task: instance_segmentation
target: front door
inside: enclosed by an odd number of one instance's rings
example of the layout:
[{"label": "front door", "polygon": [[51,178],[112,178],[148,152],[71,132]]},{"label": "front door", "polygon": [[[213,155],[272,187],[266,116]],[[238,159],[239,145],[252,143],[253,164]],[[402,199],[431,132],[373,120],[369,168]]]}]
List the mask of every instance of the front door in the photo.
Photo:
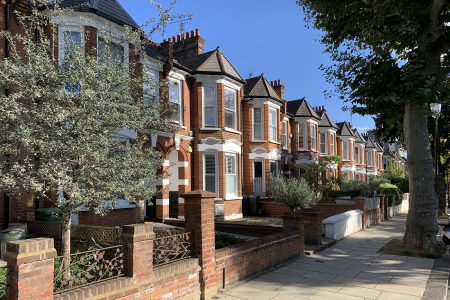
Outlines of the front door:
[{"label": "front door", "polygon": [[253,175],[254,173],[253,188],[254,194],[258,196],[263,196],[264,192],[264,187],[263,183],[264,183],[263,179],[264,169],[263,161],[254,161],[253,166]]}]

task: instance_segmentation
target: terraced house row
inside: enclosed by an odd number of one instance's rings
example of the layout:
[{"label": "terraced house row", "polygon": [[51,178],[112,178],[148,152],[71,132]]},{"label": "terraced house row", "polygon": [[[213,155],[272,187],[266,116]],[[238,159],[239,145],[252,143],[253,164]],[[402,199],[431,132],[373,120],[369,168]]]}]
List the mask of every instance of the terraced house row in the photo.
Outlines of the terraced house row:
[{"label": "terraced house row", "polygon": [[[72,219],[75,224],[119,225],[141,221],[145,218],[166,219],[171,217],[184,218],[182,194],[197,189],[206,190],[216,194],[216,214],[226,219],[242,218],[242,198],[248,195],[267,196],[267,179],[272,175],[296,176],[301,172],[301,166],[318,163],[322,159],[332,156],[340,156],[340,164],[329,162],[323,176],[327,178],[341,176],[350,180],[365,180],[382,172],[390,158],[396,158],[401,166],[405,162],[395,153],[395,149],[385,149],[371,136],[359,132],[347,122],[335,123],[324,106],[314,107],[304,98],[295,100],[285,99],[285,87],[280,80],[269,81],[262,75],[251,78],[244,78],[219,48],[209,50],[205,49],[205,40],[198,29],[178,35],[160,43],[149,42],[146,47],[146,53],[138,58],[149,76],[154,82],[151,88],[145,88],[145,97],[155,101],[169,101],[175,109],[174,121],[179,129],[177,133],[149,132],[150,146],[158,150],[164,157],[163,171],[168,175],[160,184],[160,192],[153,200],[136,204],[121,199],[114,211],[107,217],[96,217],[88,210],[82,211]],[[125,35],[124,26],[139,27],[136,23],[117,1],[67,1],[61,3],[76,10],[64,19],[59,29],[59,37],[71,35],[86,52],[97,49],[102,37],[96,37],[98,28],[111,28],[115,35]],[[33,220],[35,209],[49,204],[35,202],[32,197],[10,197],[2,195],[1,223]],[[127,43],[112,43],[115,52],[127,60],[134,45]],[[60,38],[57,52],[63,55],[66,46]],[[14,30],[15,23],[1,25],[3,29]],[[7,4],[0,4],[0,13],[5,16]],[[167,83],[168,93],[162,93],[161,82]],[[0,58],[4,57],[6,47],[2,40]]]}]

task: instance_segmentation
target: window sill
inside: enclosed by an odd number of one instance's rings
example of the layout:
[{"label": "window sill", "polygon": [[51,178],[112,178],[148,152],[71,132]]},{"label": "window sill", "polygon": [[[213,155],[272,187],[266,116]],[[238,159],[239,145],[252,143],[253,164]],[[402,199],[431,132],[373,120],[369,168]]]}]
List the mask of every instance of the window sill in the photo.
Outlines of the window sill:
[{"label": "window sill", "polygon": [[282,144],[276,141],[270,140],[268,141],[273,144],[281,145]]},{"label": "window sill", "polygon": [[251,140],[251,142],[256,143],[265,143],[268,141],[266,140]]},{"label": "window sill", "polygon": [[242,132],[236,130],[232,128],[224,127],[223,130],[228,132],[235,133],[241,135],[242,135]]},{"label": "window sill", "polygon": [[220,131],[221,129],[222,128],[214,127],[203,127],[199,129],[202,131]]},{"label": "window sill", "polygon": [[227,195],[224,199],[225,201],[236,200],[242,200],[243,198],[244,197],[240,197],[232,195]]}]

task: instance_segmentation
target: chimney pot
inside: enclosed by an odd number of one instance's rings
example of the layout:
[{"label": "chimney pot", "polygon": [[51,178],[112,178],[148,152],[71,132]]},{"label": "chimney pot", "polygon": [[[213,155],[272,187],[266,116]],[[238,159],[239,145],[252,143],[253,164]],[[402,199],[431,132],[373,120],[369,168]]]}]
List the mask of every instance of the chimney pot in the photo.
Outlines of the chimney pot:
[{"label": "chimney pot", "polygon": [[194,30],[191,30],[190,35],[192,39],[195,35],[195,34]]},{"label": "chimney pot", "polygon": [[181,39],[181,37],[179,33],[176,38],[176,39],[178,43]]},{"label": "chimney pot", "polygon": [[277,85],[280,86],[281,84],[281,80],[278,80]]},{"label": "chimney pot", "polygon": [[185,37],[187,39],[191,38],[190,37],[190,33],[188,32],[186,32]]},{"label": "chimney pot", "polygon": [[200,34],[200,33],[199,29],[195,29],[195,36],[199,36]]}]

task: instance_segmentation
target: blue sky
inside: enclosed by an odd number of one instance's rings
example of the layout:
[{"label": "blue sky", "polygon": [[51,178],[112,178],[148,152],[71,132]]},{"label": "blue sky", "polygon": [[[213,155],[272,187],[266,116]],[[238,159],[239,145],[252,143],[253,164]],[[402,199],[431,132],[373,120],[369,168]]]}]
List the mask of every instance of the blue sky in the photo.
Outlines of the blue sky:
[{"label": "blue sky", "polygon": [[[283,1],[277,0],[228,0],[224,1],[210,0],[178,0],[174,13],[192,13],[192,19],[185,24],[186,32],[199,27],[201,35],[206,39],[206,51],[211,50],[218,46],[245,79],[250,73],[256,76],[263,73],[269,81],[279,79],[285,84],[285,96],[287,100],[298,99],[304,97],[314,106],[324,105],[336,122],[352,120],[352,124],[363,131],[374,127],[374,123],[371,117],[355,115],[351,117],[349,112],[342,111],[343,103],[336,98],[326,98],[322,92],[333,88],[325,82],[324,73],[318,69],[321,64],[331,64],[328,56],[322,53],[324,48],[319,42],[320,32],[310,28],[306,28],[301,8],[297,6],[294,0]],[[143,24],[148,20],[156,16],[157,10],[149,4],[150,0],[118,0],[125,8],[138,24]],[[168,38],[179,33],[179,23],[168,27],[164,38]],[[160,43],[163,38],[161,34],[156,34],[151,38]],[[168,5],[171,0],[160,0],[161,5]]]}]

